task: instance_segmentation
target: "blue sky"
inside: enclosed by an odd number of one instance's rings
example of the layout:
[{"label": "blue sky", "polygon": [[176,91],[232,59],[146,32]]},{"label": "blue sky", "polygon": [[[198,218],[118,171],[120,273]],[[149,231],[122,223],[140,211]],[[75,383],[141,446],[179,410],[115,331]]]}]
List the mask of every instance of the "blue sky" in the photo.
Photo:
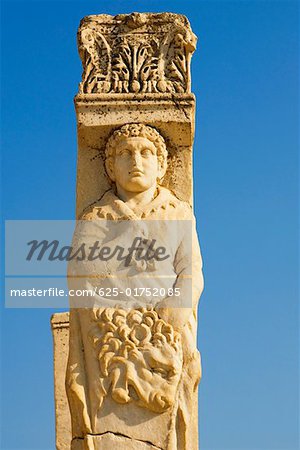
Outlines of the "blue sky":
[{"label": "blue sky", "polygon": [[[199,342],[203,363],[203,377],[200,387],[200,438],[202,450],[241,449],[254,450],[297,450],[298,446],[298,272],[297,248],[298,192],[298,39],[299,4],[294,1],[142,1],[24,1],[2,1],[2,156],[3,216],[7,219],[73,219],[75,206],[76,124],[73,100],[81,74],[81,66],[76,47],[76,31],[80,20],[84,15],[100,13],[115,14],[135,11],[176,12],[186,14],[199,40],[192,64],[193,90],[197,98],[196,135],[194,150],[195,209],[204,262],[205,288],[199,311]],[[1,308],[1,449],[54,449],[54,419],[52,357],[52,341],[49,322],[52,310],[12,310]]]}]

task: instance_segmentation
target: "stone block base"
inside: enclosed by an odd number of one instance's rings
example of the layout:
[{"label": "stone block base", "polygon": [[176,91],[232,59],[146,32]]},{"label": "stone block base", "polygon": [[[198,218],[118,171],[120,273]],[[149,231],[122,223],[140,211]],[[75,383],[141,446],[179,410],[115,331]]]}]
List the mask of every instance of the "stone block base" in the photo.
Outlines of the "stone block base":
[{"label": "stone block base", "polygon": [[88,435],[83,439],[73,439],[72,443],[71,450],[108,450],[113,448],[113,450],[163,450],[155,446],[150,443],[144,442],[129,438],[125,436],[113,434],[108,432],[102,435],[96,436]]}]

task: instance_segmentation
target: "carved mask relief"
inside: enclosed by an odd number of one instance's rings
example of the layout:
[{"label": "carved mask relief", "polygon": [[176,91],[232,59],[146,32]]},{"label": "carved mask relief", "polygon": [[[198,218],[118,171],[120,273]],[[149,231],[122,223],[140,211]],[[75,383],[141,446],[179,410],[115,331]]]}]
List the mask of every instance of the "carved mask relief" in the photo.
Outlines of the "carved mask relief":
[{"label": "carved mask relief", "polygon": [[92,311],[93,319],[96,323],[89,332],[90,339],[96,351],[99,362],[101,392],[100,407],[106,395],[110,395],[117,402],[122,404],[133,402],[139,406],[147,408],[158,413],[165,411],[174,404],[176,392],[182,369],[182,352],[180,334],[174,331],[173,327],[161,320],[153,309],[144,308],[129,310],[106,308]]}]

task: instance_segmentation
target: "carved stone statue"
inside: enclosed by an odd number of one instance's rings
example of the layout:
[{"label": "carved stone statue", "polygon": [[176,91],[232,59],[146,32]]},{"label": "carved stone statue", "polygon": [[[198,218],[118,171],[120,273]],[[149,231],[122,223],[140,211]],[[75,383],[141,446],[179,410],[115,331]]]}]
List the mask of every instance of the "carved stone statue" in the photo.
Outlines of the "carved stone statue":
[{"label": "carved stone statue", "polygon": [[[118,221],[135,221],[137,228],[142,220],[151,225],[145,229],[157,237],[171,236],[170,243],[172,258],[155,268],[147,265],[132,273],[131,265],[120,272],[119,261],[107,263],[93,261],[80,263],[81,275],[81,290],[95,288],[100,283],[102,290],[118,286],[123,293],[129,285],[131,290],[141,284],[141,275],[150,274],[152,284],[147,278],[147,287],[163,289],[163,295],[149,298],[132,299],[134,310],[127,300],[122,308],[116,306],[115,300],[101,298],[99,305],[83,309],[73,308],[70,313],[70,348],[67,379],[67,389],[71,411],[73,434],[75,441],[88,435],[100,436],[104,433],[120,433],[140,441],[149,442],[161,449],[172,450],[176,448],[189,449],[195,448],[197,430],[195,420],[197,416],[194,410],[196,403],[195,390],[200,378],[200,360],[196,345],[196,319],[197,303],[203,287],[200,253],[193,224],[187,230],[193,233],[193,248],[187,244],[189,236],[174,232],[174,225],[182,229],[182,220],[192,220],[191,207],[185,202],[179,200],[167,189],[158,184],[165,174],[167,166],[167,152],[164,140],[155,128],[141,124],[126,124],[114,132],[107,142],[105,164],[108,175],[115,185],[83,213],[76,244],[80,247],[91,236],[96,236],[100,241],[113,242],[108,236],[111,230],[104,232],[101,220]],[[164,412],[165,430],[158,435],[154,427],[149,434],[141,427],[138,434],[127,419],[116,428],[114,416],[104,424],[104,416],[100,409],[114,413],[116,406],[114,402],[121,405],[131,404],[127,414],[141,415],[140,408],[145,408],[143,415],[150,422]],[[180,295],[187,303],[180,306],[174,294],[175,288],[180,289]],[[184,277],[191,278],[193,270],[197,275],[191,288]],[[71,287],[78,270],[71,267],[69,274],[73,277],[70,282]],[[119,230],[117,241],[121,243],[124,232]],[[158,278],[171,271],[173,276]],[[111,273],[123,276],[110,278]],[[129,240],[125,230],[126,239],[124,247]],[[136,227],[135,233],[142,234]],[[172,289],[173,295],[166,295]],[[123,298],[119,294],[118,303]]]},{"label": "carved stone statue", "polygon": [[[82,20],[78,35],[79,50],[83,64],[83,76],[75,102],[78,122],[78,161],[77,200],[78,220],[73,241],[75,248],[92,249],[90,254],[70,262],[68,272],[70,290],[93,293],[93,297],[83,296],[70,298],[69,351],[66,367],[66,387],[72,426],[68,441],[63,427],[58,440],[58,450],[73,450],[89,450],[108,449],[112,444],[116,450],[198,450],[198,415],[197,388],[201,375],[200,355],[196,347],[197,319],[197,306],[203,288],[202,263],[191,202],[192,194],[192,152],[194,117],[194,98],[190,92],[190,60],[196,41],[186,18],[175,14],[133,14],[129,15],[109,16],[90,16]],[[61,343],[57,337],[58,321],[53,319],[56,380],[60,379],[58,365]],[[60,389],[56,381],[56,405],[66,404]],[[57,406],[57,418],[63,409]]]}]

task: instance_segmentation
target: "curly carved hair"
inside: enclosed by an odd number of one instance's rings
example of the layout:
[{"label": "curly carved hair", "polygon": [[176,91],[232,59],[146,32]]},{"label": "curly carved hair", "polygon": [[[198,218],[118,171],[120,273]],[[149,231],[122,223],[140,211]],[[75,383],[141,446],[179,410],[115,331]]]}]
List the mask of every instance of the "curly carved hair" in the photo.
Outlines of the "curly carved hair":
[{"label": "curly carved hair", "polygon": [[[140,308],[127,311],[122,309],[105,308],[104,310],[94,310],[92,313],[97,324],[96,328],[92,329],[90,336],[95,346],[99,347],[99,359],[102,372],[104,376],[108,376],[108,367],[115,359],[121,356],[129,358],[132,351],[136,349],[140,349],[148,343],[158,348],[168,343],[176,352],[180,352],[181,344],[181,339],[180,334],[176,332],[170,324],[168,324],[158,317],[158,315],[154,309]],[[108,358],[107,352],[110,356]]]},{"label": "curly carved hair", "polygon": [[162,168],[166,168],[168,152],[166,146],[164,138],[161,135],[156,129],[148,125],[145,125],[141,123],[135,123],[131,124],[127,124],[116,130],[113,133],[109,138],[107,142],[105,150],[106,163],[110,158],[114,158],[115,154],[115,150],[118,144],[127,138],[134,137],[142,137],[147,139],[152,142],[155,146],[157,150],[157,155],[159,163]]}]

